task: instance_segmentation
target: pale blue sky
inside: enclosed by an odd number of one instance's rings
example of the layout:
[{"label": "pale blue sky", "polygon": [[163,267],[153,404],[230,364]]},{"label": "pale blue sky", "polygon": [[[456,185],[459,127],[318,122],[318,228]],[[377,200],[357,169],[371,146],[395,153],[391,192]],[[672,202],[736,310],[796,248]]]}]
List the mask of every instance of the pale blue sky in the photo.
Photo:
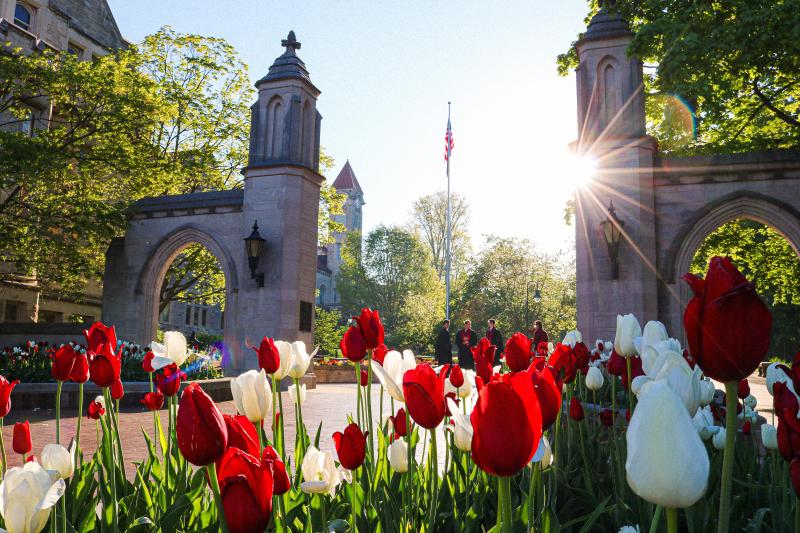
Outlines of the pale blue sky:
[{"label": "pale blue sky", "polygon": [[447,186],[443,156],[448,100],[452,100],[455,146],[451,168],[452,188],[466,196],[471,205],[473,244],[480,245],[485,234],[529,237],[549,252],[570,247],[575,231],[563,223],[561,212],[570,190],[563,169],[568,163],[568,143],[576,139],[575,77],[561,78],[556,75],[555,59],[583,28],[586,0],[540,0],[493,2],[334,2],[243,0],[108,0],[123,35],[134,42],[168,24],[178,31],[226,38],[249,66],[252,80],[259,79],[282,50],[280,42],[292,28],[303,45],[300,53],[322,93],[317,107],[323,115],[322,143],[338,163],[328,177],[332,180],[348,158],[365,192],[365,231],[379,224],[402,224],[408,220],[413,199]]}]

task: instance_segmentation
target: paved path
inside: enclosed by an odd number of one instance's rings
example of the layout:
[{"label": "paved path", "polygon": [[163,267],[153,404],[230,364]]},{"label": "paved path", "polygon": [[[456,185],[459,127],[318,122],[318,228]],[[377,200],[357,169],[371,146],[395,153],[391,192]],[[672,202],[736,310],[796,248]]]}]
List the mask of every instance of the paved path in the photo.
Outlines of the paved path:
[{"label": "paved path", "polygon": [[[355,384],[319,384],[316,389],[308,391],[306,401],[303,407],[303,417],[312,440],[319,424],[323,423],[320,441],[320,449],[334,451],[332,436],[335,431],[344,429],[348,422],[347,415],[355,416]],[[30,411],[14,410],[12,393],[12,411],[5,420],[3,431],[10,466],[19,466],[22,457],[12,452],[12,427],[14,422],[30,419],[34,454],[38,455],[45,444],[55,442],[55,414],[53,409],[42,409]],[[123,409],[120,422],[126,466],[129,476],[134,472],[133,462],[142,460],[147,454],[142,429],[152,436],[153,428],[152,413],[143,409]],[[750,381],[752,394],[758,399],[757,409],[767,421],[771,421],[772,399],[767,390],[763,378],[752,377]],[[97,445],[95,421],[83,418],[81,443],[86,455],[93,453]],[[292,404],[288,393],[283,392],[283,399],[287,437],[286,441],[291,449],[294,442],[296,429]],[[76,421],[74,411],[70,409],[65,412],[61,422],[62,442],[67,443],[75,435]],[[373,415],[376,420],[379,412],[380,387],[373,384]],[[235,407],[232,401],[218,404],[223,413],[235,414]],[[383,412],[387,414],[391,411],[388,393],[384,398]],[[167,424],[166,411],[162,409],[160,413],[165,430]],[[438,438],[440,446],[443,455],[444,438]]]}]

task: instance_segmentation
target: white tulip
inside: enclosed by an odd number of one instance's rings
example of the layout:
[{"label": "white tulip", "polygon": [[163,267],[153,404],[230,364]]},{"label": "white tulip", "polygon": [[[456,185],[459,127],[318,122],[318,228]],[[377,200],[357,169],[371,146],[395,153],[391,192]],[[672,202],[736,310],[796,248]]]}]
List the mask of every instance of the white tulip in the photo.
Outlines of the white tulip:
[{"label": "white tulip", "polygon": [[768,366],[766,372],[766,385],[768,390],[771,395],[774,395],[773,388],[775,383],[778,382],[786,383],[793,390],[792,378],[785,372],[781,366],[786,366],[776,361]]},{"label": "white tulip", "polygon": [[291,344],[285,341],[273,341],[278,351],[280,359],[280,364],[278,370],[273,374],[276,380],[281,380],[288,375],[294,364],[294,352]]},{"label": "white tulip", "polygon": [[748,407],[754,410],[757,405],[757,399],[751,394],[750,393],[743,401],[744,404]]},{"label": "white tulip", "polygon": [[408,449],[404,439],[400,438],[393,441],[389,446],[387,451],[390,465],[395,472],[404,473],[408,471]]},{"label": "white tulip", "polygon": [[98,395],[95,399],[95,403],[99,404],[104,409],[106,409],[105,400],[104,396],[102,395]]},{"label": "white tulip", "polygon": [[321,493],[327,493],[331,496],[335,495],[336,489],[342,480],[340,471],[336,467],[331,452],[329,451],[322,452],[312,445],[307,450],[301,465],[301,469],[304,481],[301,483],[300,487],[303,492],[312,494]]},{"label": "white tulip", "polygon": [[451,414],[451,419],[454,425],[452,429],[454,437],[454,441],[457,448],[462,451],[470,451],[473,434],[473,429],[470,418],[465,414],[459,410],[457,404],[450,398],[446,399],[448,408]]},{"label": "white tulip", "polygon": [[718,431],[714,434],[712,442],[714,448],[718,450],[724,450],[725,446],[726,438],[726,428],[720,427]]},{"label": "white tulip", "polygon": [[464,377],[464,382],[461,387],[457,388],[452,385],[449,379],[445,379],[445,395],[451,393],[456,393],[461,398],[466,398],[470,396],[475,388],[475,373],[473,370],[461,369]]},{"label": "white tulip", "polygon": [[669,351],[660,355],[653,368],[655,374],[653,378],[657,380],[665,380],[681,399],[686,407],[690,417],[694,416],[700,405],[702,394],[701,378],[702,372],[698,365],[693,370],[683,357],[677,353]]},{"label": "white tulip", "polygon": [[708,406],[698,409],[692,420],[693,423],[698,432],[698,433],[702,440],[707,440],[719,431],[719,427],[715,426],[713,414]]},{"label": "white tulip", "polygon": [[187,348],[187,341],[183,334],[177,331],[168,331],[164,333],[164,344],[157,343],[155,341],[151,343],[150,348],[153,353],[154,357],[151,364],[154,369],[157,370],[174,363],[179,366],[184,363],[188,355]]},{"label": "white tulip", "polygon": [[704,378],[701,382],[701,396],[700,405],[704,407],[710,404],[714,400],[716,389],[712,381]]},{"label": "white tulip", "polygon": [[778,449],[777,436],[777,428],[770,424],[763,424],[760,429],[762,442],[765,448],[771,450]]},{"label": "white tulip", "polygon": [[305,374],[309,366],[311,361],[318,351],[318,347],[310,354],[307,353],[305,343],[302,341],[296,341],[291,344],[293,355],[293,364],[289,372],[289,376],[296,379],[302,378]]},{"label": "white tulip", "polygon": [[622,526],[619,530],[618,533],[640,533],[640,530],[639,525],[624,525],[626,526]]},{"label": "white tulip", "polygon": [[68,479],[74,474],[74,443],[70,450],[69,450],[58,444],[48,444],[43,448],[39,458],[41,466],[46,470],[56,474],[55,479]]},{"label": "white tulip", "polygon": [[631,357],[636,355],[637,351],[634,342],[634,338],[642,336],[642,331],[638,321],[633,314],[623,315],[617,315],[617,323],[616,334],[614,342],[614,348],[618,355],[625,357]]},{"label": "white tulip", "polygon": [[252,422],[259,422],[269,417],[272,404],[272,395],[265,370],[261,369],[260,371],[252,370],[246,372],[231,381],[231,389],[234,402],[238,412],[246,417]]},{"label": "white tulip", "polygon": [[288,389],[289,395],[291,399],[295,404],[302,405],[304,404],[306,397],[306,391],[307,389],[305,384],[300,385],[299,387],[295,384],[291,384]]},{"label": "white tulip", "polygon": [[666,508],[686,508],[698,501],[706,493],[709,470],[709,460],[704,446],[681,400],[665,381],[654,381],[644,386],[637,406],[633,413],[627,433],[627,452],[626,469],[628,483],[635,493],[646,500]]},{"label": "white tulip", "polygon": [[605,352],[610,354],[614,348],[614,344],[613,341],[604,341],[604,350]]},{"label": "white tulip", "polygon": [[634,343],[641,346],[652,346],[669,338],[667,332],[665,325],[659,321],[651,321],[646,322],[641,336],[634,339]]},{"label": "white tulip", "polygon": [[573,349],[577,343],[582,342],[582,334],[577,330],[572,330],[567,332],[561,344],[569,345]]},{"label": "white tulip", "polygon": [[590,366],[588,369],[585,380],[586,387],[590,390],[595,391],[599,390],[603,386],[604,382],[604,377],[601,370],[596,366]]},{"label": "white tulip", "polygon": [[757,422],[758,417],[757,412],[747,405],[745,404],[741,412],[737,414],[737,418],[742,421],[747,420],[753,424]]},{"label": "white tulip", "polygon": [[532,463],[541,463],[541,468],[546,469],[552,465],[554,459],[551,447],[548,440],[545,435],[542,435],[536,451],[532,459]]},{"label": "white tulip", "polygon": [[384,359],[383,365],[372,359],[371,366],[373,371],[393,399],[400,402],[404,402],[404,398],[402,386],[404,373],[416,367],[416,361],[413,353],[409,350],[405,350],[402,355],[397,351],[393,350],[388,352]]},{"label": "white tulip", "polygon": [[36,461],[27,463],[22,467],[16,467],[8,470],[0,486],[0,515],[4,517],[6,530],[10,533],[38,533],[44,528],[49,518],[51,509],[64,494],[66,485],[64,479],[59,479],[54,482],[46,470]]}]

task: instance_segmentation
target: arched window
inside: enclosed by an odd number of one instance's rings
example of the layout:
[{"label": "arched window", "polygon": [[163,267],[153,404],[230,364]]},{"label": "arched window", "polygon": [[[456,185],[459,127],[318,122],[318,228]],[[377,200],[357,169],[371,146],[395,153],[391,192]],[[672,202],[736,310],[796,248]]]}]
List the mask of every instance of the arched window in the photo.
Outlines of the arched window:
[{"label": "arched window", "polygon": [[26,30],[30,29],[32,18],[31,9],[23,4],[17,3],[15,8],[14,19],[14,23],[18,26]]},{"label": "arched window", "polygon": [[603,71],[604,91],[604,108],[605,118],[604,126],[609,127],[613,122],[616,117],[618,96],[617,91],[616,73],[613,65],[609,64],[605,66]]},{"label": "arched window", "polygon": [[267,130],[267,159],[276,159],[282,157],[283,131],[283,123],[284,117],[282,100],[278,95],[269,102],[267,118],[268,123]]}]

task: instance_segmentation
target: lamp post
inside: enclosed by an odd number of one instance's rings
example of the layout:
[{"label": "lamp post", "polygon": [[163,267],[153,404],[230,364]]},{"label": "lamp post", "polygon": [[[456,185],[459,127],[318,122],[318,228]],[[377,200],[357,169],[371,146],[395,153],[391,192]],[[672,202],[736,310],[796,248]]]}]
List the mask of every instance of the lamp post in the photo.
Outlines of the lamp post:
[{"label": "lamp post", "polygon": [[530,281],[526,285],[525,315],[525,327],[528,328],[529,326],[529,290],[532,284],[535,288],[533,298],[534,303],[538,305],[541,301],[541,295],[538,282]]},{"label": "lamp post", "polygon": [[256,271],[262,253],[266,242],[261,236],[258,230],[258,225],[256,220],[255,222],[250,235],[244,239],[247,256],[252,279],[256,280],[257,286],[262,288],[264,285],[264,274],[262,273],[257,274]]},{"label": "lamp post", "polygon": [[619,279],[619,249],[624,221],[620,220],[615,213],[614,205],[612,200],[609,205],[607,217],[600,224],[607,247],[608,252],[612,267],[612,279]]}]

